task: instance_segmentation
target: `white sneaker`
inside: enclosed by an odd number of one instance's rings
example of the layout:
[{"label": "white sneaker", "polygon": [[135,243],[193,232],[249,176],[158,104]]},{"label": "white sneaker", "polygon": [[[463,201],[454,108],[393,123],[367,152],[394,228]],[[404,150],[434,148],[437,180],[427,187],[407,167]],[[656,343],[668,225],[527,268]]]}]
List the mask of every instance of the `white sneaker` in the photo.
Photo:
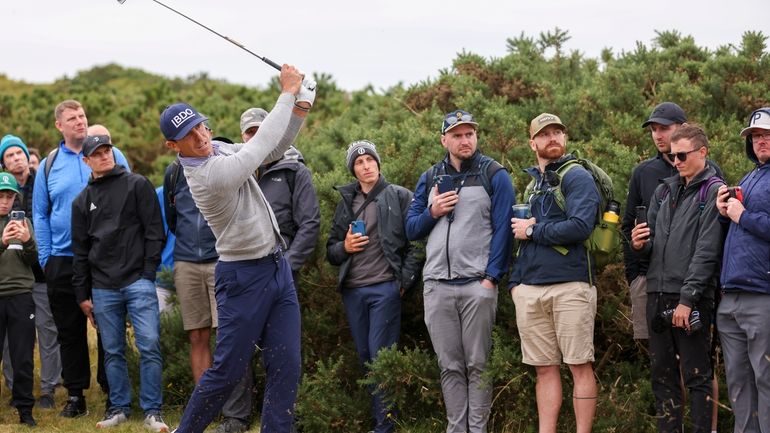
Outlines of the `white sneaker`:
[{"label": "white sneaker", "polygon": [[105,428],[114,427],[127,421],[127,417],[126,414],[119,410],[117,411],[108,411],[105,415],[103,419],[96,424],[96,428]]},{"label": "white sneaker", "polygon": [[144,420],[144,426],[156,432],[169,433],[169,428],[162,418],[160,414],[148,414]]}]

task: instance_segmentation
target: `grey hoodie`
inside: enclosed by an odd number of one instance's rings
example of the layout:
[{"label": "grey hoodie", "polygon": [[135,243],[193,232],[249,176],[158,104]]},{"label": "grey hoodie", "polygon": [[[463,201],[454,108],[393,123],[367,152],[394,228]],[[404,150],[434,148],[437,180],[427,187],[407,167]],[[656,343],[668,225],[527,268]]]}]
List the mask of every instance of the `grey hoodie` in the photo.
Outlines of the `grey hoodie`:
[{"label": "grey hoodie", "polygon": [[194,201],[217,238],[216,247],[222,261],[233,261],[257,259],[269,255],[279,242],[285,247],[274,215],[257,183],[254,173],[262,162],[276,160],[287,150],[298,134],[304,119],[292,113],[295,97],[289,93],[283,93],[252,139],[244,144],[220,143],[219,152],[211,156],[199,166],[184,165],[184,170]]}]

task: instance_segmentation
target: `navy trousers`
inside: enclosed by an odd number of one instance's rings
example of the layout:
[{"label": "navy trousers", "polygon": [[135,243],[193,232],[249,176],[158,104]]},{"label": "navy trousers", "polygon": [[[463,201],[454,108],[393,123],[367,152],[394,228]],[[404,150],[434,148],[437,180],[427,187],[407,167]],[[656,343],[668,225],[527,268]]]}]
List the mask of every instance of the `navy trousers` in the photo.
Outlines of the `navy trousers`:
[{"label": "navy trousers", "polygon": [[215,272],[217,308],[219,319],[213,365],[205,372],[196,386],[184,411],[177,433],[201,433],[219,412],[235,386],[242,378],[255,350],[261,350],[266,373],[266,381],[262,411],[261,433],[289,433],[292,429],[295,403],[301,368],[300,341],[300,311],[290,266],[279,252],[260,259],[234,262],[218,262]]},{"label": "navy trousers", "polygon": [[[387,348],[398,342],[400,330],[401,309],[400,286],[396,280],[363,287],[342,290],[342,296],[348,321],[362,367],[374,360],[380,349]],[[374,433],[390,433],[394,431],[395,426],[392,419],[388,417],[388,413],[396,410],[385,402],[375,386],[370,386],[369,391],[372,395],[372,415],[375,421]]]}]

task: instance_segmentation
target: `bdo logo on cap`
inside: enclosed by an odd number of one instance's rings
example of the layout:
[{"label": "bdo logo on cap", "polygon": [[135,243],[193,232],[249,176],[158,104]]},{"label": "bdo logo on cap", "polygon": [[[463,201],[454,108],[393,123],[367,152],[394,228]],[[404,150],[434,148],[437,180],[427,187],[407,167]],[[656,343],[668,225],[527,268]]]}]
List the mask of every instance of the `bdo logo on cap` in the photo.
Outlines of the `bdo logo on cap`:
[{"label": "bdo logo on cap", "polygon": [[191,108],[187,108],[180,112],[172,118],[172,124],[177,128],[185,122],[191,118],[195,117],[195,113]]}]

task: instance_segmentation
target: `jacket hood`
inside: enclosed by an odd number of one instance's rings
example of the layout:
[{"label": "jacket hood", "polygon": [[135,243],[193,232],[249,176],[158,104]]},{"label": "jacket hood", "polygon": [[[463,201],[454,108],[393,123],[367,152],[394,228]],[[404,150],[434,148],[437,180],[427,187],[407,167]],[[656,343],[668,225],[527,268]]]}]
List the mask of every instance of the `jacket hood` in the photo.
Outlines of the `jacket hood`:
[{"label": "jacket hood", "polygon": [[94,178],[93,175],[90,177],[88,182],[89,184],[101,182],[109,178],[118,176],[126,173],[126,169],[121,165],[116,164],[112,170],[111,170],[103,176],[98,178]]},{"label": "jacket hood", "polygon": [[759,165],[760,165],[759,161],[753,148],[753,142],[751,136],[752,135],[748,135],[745,140],[745,147],[746,153],[748,157],[754,164]]},{"label": "jacket hood", "polygon": [[296,171],[299,163],[304,163],[304,159],[300,151],[293,146],[290,146],[280,159],[270,164],[265,165],[267,171],[283,169],[290,169]]}]

